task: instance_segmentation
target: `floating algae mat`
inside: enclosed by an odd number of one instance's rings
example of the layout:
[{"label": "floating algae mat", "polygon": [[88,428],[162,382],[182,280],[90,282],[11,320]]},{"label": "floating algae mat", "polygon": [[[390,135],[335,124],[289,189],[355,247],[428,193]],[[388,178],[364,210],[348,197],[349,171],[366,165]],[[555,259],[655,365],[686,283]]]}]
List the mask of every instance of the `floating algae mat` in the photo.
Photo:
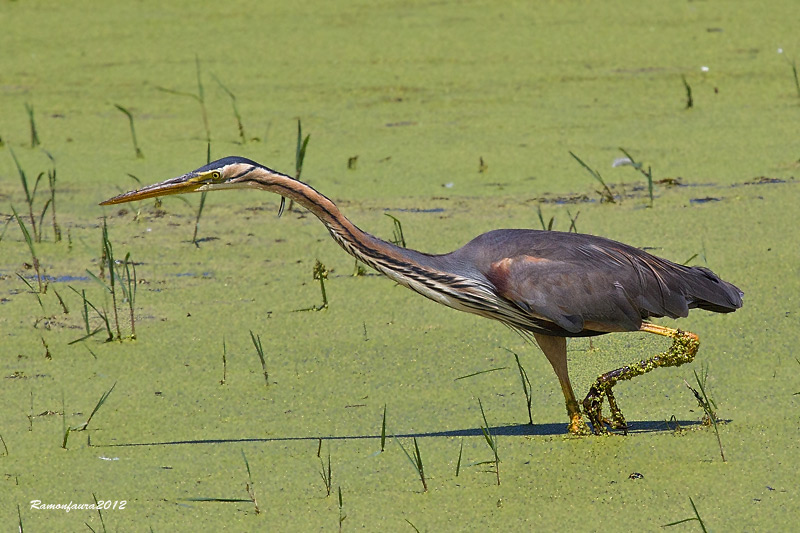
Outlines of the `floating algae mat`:
[{"label": "floating algae mat", "polygon": [[[297,530],[651,530],[692,517],[711,531],[785,530],[800,517],[795,473],[798,400],[797,201],[795,128],[800,102],[793,66],[800,49],[794,2],[779,2],[758,11],[745,2],[631,5],[620,2],[517,5],[412,3],[283,5],[164,3],[107,4],[6,2],[0,6],[5,54],[0,103],[0,311],[2,522],[22,531],[222,528]],[[541,352],[498,324],[438,306],[353,263],[312,216],[293,207],[278,219],[279,197],[252,191],[215,192],[200,208],[200,194],[102,209],[97,203],[118,193],[169,178],[225,155],[241,155],[294,175],[300,118],[307,143],[301,178],[331,198],[355,224],[389,241],[399,237],[395,217],[409,248],[444,253],[493,228],[548,228],[607,236],[675,261],[708,267],[746,292],[744,308],[727,316],[694,311],[686,320],[658,322],[698,333],[702,344],[693,364],[654,372],[614,387],[631,429],[627,436],[568,438],[559,385]],[[575,390],[582,396],[600,373],[666,350],[669,340],[632,332],[569,342],[568,353]],[[700,391],[695,371],[715,405],[720,442],[689,386]],[[295,312],[321,305],[319,261],[324,267],[327,310]],[[642,167],[611,167],[623,148]],[[599,181],[569,154],[573,153],[603,179]]]}]

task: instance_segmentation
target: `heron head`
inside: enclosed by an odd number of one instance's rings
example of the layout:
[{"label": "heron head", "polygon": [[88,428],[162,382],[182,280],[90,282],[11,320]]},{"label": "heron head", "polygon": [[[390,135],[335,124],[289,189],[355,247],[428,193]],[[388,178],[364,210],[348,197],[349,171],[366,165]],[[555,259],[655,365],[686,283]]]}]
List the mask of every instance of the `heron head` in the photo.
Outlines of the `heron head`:
[{"label": "heron head", "polygon": [[169,195],[227,189],[231,189],[247,187],[246,177],[254,170],[262,167],[258,163],[242,157],[225,157],[183,175],[152,185],[136,190],[124,193],[104,201],[99,205],[111,205]]}]

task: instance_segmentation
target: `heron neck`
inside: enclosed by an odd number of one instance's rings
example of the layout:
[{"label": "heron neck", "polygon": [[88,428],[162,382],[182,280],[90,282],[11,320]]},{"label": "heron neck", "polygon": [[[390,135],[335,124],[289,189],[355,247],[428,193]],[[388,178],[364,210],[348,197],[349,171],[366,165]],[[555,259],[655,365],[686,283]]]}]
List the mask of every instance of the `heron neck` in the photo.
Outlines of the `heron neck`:
[{"label": "heron neck", "polygon": [[423,253],[412,249],[400,247],[363,231],[345,217],[332,201],[308,185],[286,176],[273,174],[269,181],[261,181],[258,186],[291,199],[309,210],[324,224],[335,241],[349,254],[400,284],[424,296],[447,306],[471,313],[484,314],[487,298],[492,298],[491,285],[478,271],[464,272],[465,264],[451,259],[452,254],[435,255]]},{"label": "heron neck", "polygon": [[426,258],[433,257],[413,250],[399,247],[363,231],[348,219],[331,200],[307,184],[280,174],[281,179],[270,184],[267,188],[271,191],[293,200],[316,216],[326,227],[333,238],[345,251],[359,260],[394,278],[386,269],[386,265],[399,262],[415,266],[428,266]]}]

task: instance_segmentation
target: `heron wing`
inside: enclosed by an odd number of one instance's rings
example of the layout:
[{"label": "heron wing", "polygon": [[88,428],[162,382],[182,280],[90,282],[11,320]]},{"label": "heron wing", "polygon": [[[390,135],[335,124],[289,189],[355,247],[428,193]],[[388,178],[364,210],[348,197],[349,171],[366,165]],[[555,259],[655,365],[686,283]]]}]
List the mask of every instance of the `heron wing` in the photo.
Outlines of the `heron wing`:
[{"label": "heron wing", "polygon": [[588,269],[577,263],[524,255],[502,259],[492,264],[487,276],[497,289],[499,294],[536,318],[544,318],[570,333],[579,333],[585,329],[587,322],[604,326],[604,330],[637,330],[643,317],[634,302],[635,296],[627,293],[624,282],[609,269]]},{"label": "heron wing", "polygon": [[453,254],[454,259],[472,258],[478,270],[495,288],[498,294],[530,316],[532,329],[540,327],[542,319],[554,324],[553,333],[585,334],[592,332],[631,331],[639,329],[643,319],[665,316],[675,318],[687,316],[689,309],[697,307],[717,312],[730,312],[742,306],[742,293],[738,288],[720,279],[709,269],[679,265],[652,255],[640,249],[602,237],[560,232],[525,230],[494,230],[478,237]]}]

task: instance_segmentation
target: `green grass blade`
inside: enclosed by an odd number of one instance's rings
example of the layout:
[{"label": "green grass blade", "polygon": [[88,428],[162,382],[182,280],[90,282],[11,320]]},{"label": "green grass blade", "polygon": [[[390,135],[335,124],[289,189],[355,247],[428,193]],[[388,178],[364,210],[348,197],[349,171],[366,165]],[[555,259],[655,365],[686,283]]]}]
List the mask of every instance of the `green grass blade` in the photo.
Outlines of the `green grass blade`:
[{"label": "green grass blade", "polygon": [[693,108],[694,101],[693,100],[692,89],[684,75],[681,75],[682,80],[686,93],[686,109]]},{"label": "green grass blade", "polygon": [[32,285],[31,283],[20,274],[16,272],[16,274],[25,284],[29,288],[31,293],[36,297],[39,304],[42,310],[44,311],[44,306],[39,293]]},{"label": "green grass blade", "polygon": [[9,150],[16,166],[18,173],[22,183],[26,198],[26,202],[30,205],[33,201],[33,199],[29,189],[28,183],[26,175],[19,162],[17,158],[13,149],[9,145]]},{"label": "green grass blade", "polygon": [[11,207],[14,218],[16,219],[32,257],[34,269],[37,275],[37,280],[40,294],[44,292],[39,260],[35,250],[32,238],[27,228],[12,205]]},{"label": "green grass blade", "polygon": [[255,347],[261,364],[266,385],[269,386],[269,379],[263,348],[261,341],[260,336],[255,334],[250,329],[250,335],[253,343]]},{"label": "green grass blade", "polygon": [[248,479],[252,484],[252,479],[250,466],[245,453],[243,449],[241,449],[241,454],[246,467],[247,475],[248,475]]},{"label": "green grass blade", "polygon": [[407,247],[406,242],[404,235],[401,221],[399,219],[388,213],[383,214],[393,220],[393,238],[391,242],[396,245],[405,248]]},{"label": "green grass blade", "polygon": [[571,151],[568,153],[602,186],[603,190],[601,195],[604,201],[611,203],[616,203],[615,197],[603,179],[599,172],[589,166],[575,154]]},{"label": "green grass blade", "polygon": [[795,85],[798,96],[800,97],[800,79],[798,76],[798,71],[796,63],[797,62],[793,59],[791,62],[791,64],[793,75]]},{"label": "green grass blade", "polygon": [[212,73],[211,75],[221,88],[230,98],[233,111],[237,124],[241,144],[246,144],[247,140],[241,116],[238,110],[234,93],[224,85],[218,77]]},{"label": "green grass blade", "polygon": [[308,143],[310,139],[310,135],[307,135],[304,139],[302,133],[302,128],[300,119],[298,119],[297,126],[296,160],[296,168],[295,179],[300,180],[301,176]]},{"label": "green grass blade", "polygon": [[479,375],[493,372],[508,369],[508,366],[498,367],[480,371],[461,376],[453,379],[456,381],[472,377]]},{"label": "green grass blade", "polygon": [[383,452],[385,448],[386,434],[386,415],[387,409],[385,404],[384,406],[382,422],[381,433],[381,452]]},{"label": "green grass blade", "polygon": [[95,494],[93,492],[92,494],[100,520],[103,532],[106,533],[107,530],[106,527],[102,513],[98,504],[98,501]]},{"label": "green grass blade", "polygon": [[414,469],[420,477],[421,479],[423,475],[419,468],[417,461],[411,456],[402,444],[400,440],[393,434],[394,441],[395,440],[402,450]]},{"label": "green grass blade", "polygon": [[[113,340],[113,336],[107,314],[99,310],[92,302],[85,298],[85,290],[80,293],[73,287],[69,288],[78,294],[83,296],[84,305],[87,305],[92,308],[103,321],[108,334],[108,340]],[[106,287],[105,283],[94,275],[94,274],[87,270],[87,274],[98,282],[101,286]],[[86,314],[87,326],[87,334],[88,332],[88,310]],[[97,330],[87,335],[88,337],[97,333]],[[71,344],[85,339],[79,339],[69,344]]]},{"label": "green grass blade", "polygon": [[103,405],[113,391],[117,383],[116,381],[110,389],[102,394],[96,405],[90,414],[86,422],[77,428],[73,428],[81,431],[86,430],[93,417]]},{"label": "green grass blade", "polygon": [[62,434],[63,432],[62,448],[65,449],[67,448],[67,443],[71,429],[66,422],[66,418],[65,399],[63,389],[62,391]]},{"label": "green grass blade", "polygon": [[459,452],[456,469],[455,476],[457,477],[459,476],[462,459],[463,449],[463,438],[460,443],[460,447]]},{"label": "green grass blade", "polygon": [[86,272],[90,278],[102,287],[108,292],[112,292],[110,287],[107,283],[92,272],[87,269],[86,268]]},{"label": "green grass blade", "polygon": [[211,140],[210,135],[210,130],[207,112],[205,104],[204,93],[204,85],[203,87],[201,72],[199,56],[196,55],[196,73],[198,89],[198,95],[197,99],[200,104],[202,117],[205,130],[207,143],[210,144]]},{"label": "green grass blade", "polygon": [[524,394],[526,399],[526,403],[529,416],[529,422],[532,426],[532,386],[527,374],[517,354],[507,349],[507,350],[513,354],[517,365],[520,376]]},{"label": "green grass blade", "polygon": [[29,118],[29,122],[31,143],[31,148],[34,148],[40,144],[40,141],[37,130],[34,117],[34,109],[33,105],[26,102],[25,107]]},{"label": "green grass blade", "polygon": [[490,429],[480,398],[478,398],[480,410],[483,418],[484,424],[481,428],[482,432],[487,443],[494,455],[494,461],[497,480],[497,485],[500,486],[500,461],[498,453],[498,449],[496,436],[492,436]]},{"label": "green grass blade", "polygon": [[129,122],[129,126],[132,138],[132,141],[135,151],[136,158],[145,158],[138,144],[134,124],[134,118],[131,112],[126,108],[118,104],[113,104],[116,108],[127,116]]}]

